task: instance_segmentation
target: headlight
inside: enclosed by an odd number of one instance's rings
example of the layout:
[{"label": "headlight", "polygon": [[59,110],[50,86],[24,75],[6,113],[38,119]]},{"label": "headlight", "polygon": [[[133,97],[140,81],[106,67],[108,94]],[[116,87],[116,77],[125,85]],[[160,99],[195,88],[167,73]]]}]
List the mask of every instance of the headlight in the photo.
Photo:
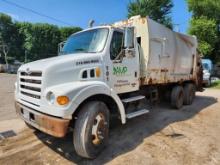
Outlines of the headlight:
[{"label": "headlight", "polygon": [[55,100],[55,96],[53,92],[48,92],[47,96],[46,97],[50,104],[54,104]]}]

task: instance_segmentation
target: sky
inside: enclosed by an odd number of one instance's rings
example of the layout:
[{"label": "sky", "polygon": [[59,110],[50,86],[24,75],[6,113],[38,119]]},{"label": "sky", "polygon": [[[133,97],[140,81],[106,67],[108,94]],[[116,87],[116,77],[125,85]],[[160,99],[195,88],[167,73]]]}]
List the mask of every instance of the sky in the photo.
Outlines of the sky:
[{"label": "sky", "polygon": [[[34,22],[34,23],[38,22],[49,23],[54,24],[60,26],[78,26],[84,28],[88,27],[88,23],[91,19],[95,20],[95,25],[105,24],[108,23],[112,23],[116,21],[123,20],[127,18],[127,6],[130,0],[0,0],[0,12],[5,13],[11,16],[14,20],[21,21]],[[191,15],[188,11],[187,6],[185,0],[173,0],[174,5],[171,16],[172,16],[174,26],[174,30],[184,33],[188,32],[187,31],[188,25]],[[35,12],[40,13],[41,16],[34,13]],[[49,16],[50,17],[45,17],[41,15]],[[16,3],[15,5],[10,4],[12,3]],[[33,12],[27,11],[32,10]],[[20,6],[16,6],[16,4]],[[20,8],[22,7],[26,9]]]}]

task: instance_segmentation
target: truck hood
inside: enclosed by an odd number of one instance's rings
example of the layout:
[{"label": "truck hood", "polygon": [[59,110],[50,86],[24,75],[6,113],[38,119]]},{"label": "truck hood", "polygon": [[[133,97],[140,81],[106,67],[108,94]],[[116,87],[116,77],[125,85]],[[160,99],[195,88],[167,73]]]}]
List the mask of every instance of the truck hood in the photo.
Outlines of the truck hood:
[{"label": "truck hood", "polygon": [[95,54],[83,53],[79,53],[77,54],[73,54],[58,56],[44,59],[40,60],[39,60],[25,64],[20,67],[18,71],[25,71],[28,67],[31,70],[39,71],[41,70],[45,70],[45,69],[55,65],[72,61],[72,64],[74,64],[74,61],[93,58],[100,58],[100,53],[99,55]]},{"label": "truck hood", "polygon": [[27,72],[28,70],[32,72],[42,72],[43,79],[42,83],[44,87],[52,86],[55,85],[67,82],[71,82],[80,80],[80,74],[82,69],[91,68],[91,67],[100,66],[102,63],[102,54],[94,53],[79,53],[77,54],[72,54],[59,56],[40,60],[22,65],[19,69],[18,72]]}]

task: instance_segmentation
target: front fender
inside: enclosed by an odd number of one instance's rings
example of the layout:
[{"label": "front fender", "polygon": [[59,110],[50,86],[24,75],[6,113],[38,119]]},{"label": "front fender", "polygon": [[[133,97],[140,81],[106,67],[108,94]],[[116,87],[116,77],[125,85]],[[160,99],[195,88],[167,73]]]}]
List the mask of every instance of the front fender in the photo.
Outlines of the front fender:
[{"label": "front fender", "polygon": [[79,81],[81,82],[68,83],[60,85],[57,86],[47,90],[48,91],[52,91],[54,92],[56,96],[66,95],[67,96],[71,99],[71,101],[70,105],[68,105],[65,115],[66,116],[72,116],[72,115],[81,103],[87,99],[88,98],[95,95],[101,94],[109,96],[115,101],[118,107],[121,118],[121,122],[124,124],[126,121],[125,112],[124,107],[120,99],[116,93],[111,89],[103,82],[97,81]]}]

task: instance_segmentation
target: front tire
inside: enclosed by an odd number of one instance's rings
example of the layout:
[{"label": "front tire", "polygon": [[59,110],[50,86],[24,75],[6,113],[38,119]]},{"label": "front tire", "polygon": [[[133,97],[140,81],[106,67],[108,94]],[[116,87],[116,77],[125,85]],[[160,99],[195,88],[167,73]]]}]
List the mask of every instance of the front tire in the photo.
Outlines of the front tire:
[{"label": "front tire", "polygon": [[79,155],[86,158],[90,158],[92,159],[96,157],[104,148],[107,144],[108,143],[109,129],[109,111],[107,107],[103,102],[95,101],[91,101],[86,104],[81,108],[77,117],[77,118],[74,129],[73,138],[74,146],[77,153]]}]

